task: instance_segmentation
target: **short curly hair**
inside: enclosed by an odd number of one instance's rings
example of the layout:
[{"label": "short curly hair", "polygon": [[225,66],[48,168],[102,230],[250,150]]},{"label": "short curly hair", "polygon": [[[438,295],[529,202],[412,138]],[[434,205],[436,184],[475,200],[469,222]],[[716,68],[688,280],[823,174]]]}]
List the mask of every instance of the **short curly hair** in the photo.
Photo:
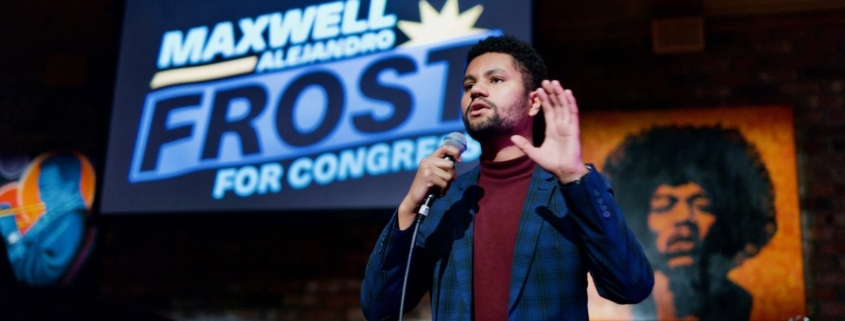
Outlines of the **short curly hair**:
[{"label": "short curly hair", "polygon": [[[522,74],[524,91],[528,93],[538,88],[543,80],[548,78],[548,70],[544,61],[538,52],[527,43],[520,40],[512,36],[491,36],[479,41],[478,43],[471,47],[467,54],[466,67],[474,59],[479,56],[490,52],[509,54],[513,59],[516,67]],[[542,109],[534,118],[532,132],[533,130],[534,144],[538,147],[542,142],[544,137],[545,125]]]},{"label": "short curly hair", "polygon": [[653,234],[647,226],[651,195],[660,184],[677,186],[692,182],[701,186],[708,194],[716,221],[705,238],[702,248],[702,255],[718,253],[737,262],[744,258],[754,256],[770,240],[777,229],[775,218],[773,186],[768,172],[756,147],[747,141],[737,129],[728,129],[718,125],[707,127],[677,126],[657,126],[627,137],[606,159],[603,171],[611,180],[618,203],[625,215],[629,225],[650,257],[655,259],[656,253]]},{"label": "short curly hair", "polygon": [[521,72],[524,80],[524,86],[527,93],[539,87],[542,80],[547,79],[547,67],[543,59],[535,49],[525,42],[511,36],[491,36],[480,41],[469,49],[467,56],[466,63],[467,66],[475,58],[486,53],[494,52],[507,54],[511,56],[516,64],[517,69]]}]

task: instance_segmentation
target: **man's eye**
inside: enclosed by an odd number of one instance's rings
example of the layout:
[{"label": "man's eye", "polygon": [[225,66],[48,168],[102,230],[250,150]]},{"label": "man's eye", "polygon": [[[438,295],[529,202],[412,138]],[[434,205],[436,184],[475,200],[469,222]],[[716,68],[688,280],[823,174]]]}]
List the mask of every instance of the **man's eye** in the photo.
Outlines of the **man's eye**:
[{"label": "man's eye", "polygon": [[700,198],[693,203],[693,205],[697,210],[705,212],[712,212],[713,209],[711,204],[709,200],[701,198]]},{"label": "man's eye", "polygon": [[675,200],[670,197],[656,197],[651,199],[650,210],[655,213],[663,213],[667,212],[672,209],[675,204]]},{"label": "man's eye", "polygon": [[502,82],[504,80],[501,78],[494,78],[490,81],[494,83]]},{"label": "man's eye", "polygon": [[672,207],[668,205],[664,205],[662,206],[652,206],[651,211],[655,213],[663,213],[668,212],[671,208]]},{"label": "man's eye", "polygon": [[463,86],[465,91],[467,91],[471,90],[473,85],[472,83],[468,83]]},{"label": "man's eye", "polygon": [[695,207],[698,211],[705,212],[709,213],[712,212],[712,207],[708,205],[699,205]]}]

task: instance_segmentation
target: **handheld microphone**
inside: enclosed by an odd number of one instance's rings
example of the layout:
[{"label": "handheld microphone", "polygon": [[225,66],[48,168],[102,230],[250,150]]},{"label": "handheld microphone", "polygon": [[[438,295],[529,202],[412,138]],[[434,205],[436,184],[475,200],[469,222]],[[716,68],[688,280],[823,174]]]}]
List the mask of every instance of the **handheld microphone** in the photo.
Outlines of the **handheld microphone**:
[{"label": "handheld microphone", "polygon": [[[430,207],[433,202],[437,197],[437,193],[431,192],[426,198],[423,205],[419,209],[414,228],[411,241],[411,247],[409,251],[407,263],[402,285],[402,291],[401,295],[398,320],[402,321],[403,319],[407,283],[411,266],[411,262],[413,254],[413,250],[416,243],[416,236],[423,217],[428,215]],[[467,141],[463,134],[456,132],[452,132],[445,137],[441,146],[450,146],[455,147],[459,151],[458,155],[462,154],[467,148]],[[443,158],[450,160],[454,163],[454,159],[448,155]]]},{"label": "handheld microphone", "polygon": [[[464,152],[467,148],[467,140],[464,135],[458,132],[452,132],[445,137],[441,146],[450,146],[454,147],[459,150],[459,155]],[[423,204],[417,213],[426,216],[429,214],[430,207],[434,200],[438,197],[435,192],[431,192],[426,198]],[[443,158],[454,162],[455,160],[450,156],[448,155]]]}]

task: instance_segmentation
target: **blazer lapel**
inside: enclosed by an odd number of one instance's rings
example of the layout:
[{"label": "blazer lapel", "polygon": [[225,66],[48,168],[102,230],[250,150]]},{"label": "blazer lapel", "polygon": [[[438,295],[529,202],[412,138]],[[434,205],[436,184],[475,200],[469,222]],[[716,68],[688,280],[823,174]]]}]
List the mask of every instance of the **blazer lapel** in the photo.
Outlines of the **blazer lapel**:
[{"label": "blazer lapel", "polygon": [[[453,255],[454,263],[458,267],[456,277],[457,285],[456,289],[460,289],[463,302],[470,312],[472,308],[472,297],[473,249],[473,220],[471,219],[462,239],[455,241],[459,243],[454,247],[454,251]],[[479,167],[475,167],[474,169],[467,173],[467,179],[461,181],[458,187],[459,193],[453,194],[460,199],[465,193],[469,191],[471,186],[477,185],[480,172]],[[476,213],[477,195],[469,195],[473,201],[469,202],[468,207],[465,209],[473,218]]]},{"label": "blazer lapel", "polygon": [[556,185],[554,183],[555,177],[550,173],[537,166],[534,171],[526,198],[519,224],[513,258],[508,311],[512,311],[524,287],[528,272],[532,262],[539,234],[544,221],[536,212],[538,207],[548,205],[552,191]]}]

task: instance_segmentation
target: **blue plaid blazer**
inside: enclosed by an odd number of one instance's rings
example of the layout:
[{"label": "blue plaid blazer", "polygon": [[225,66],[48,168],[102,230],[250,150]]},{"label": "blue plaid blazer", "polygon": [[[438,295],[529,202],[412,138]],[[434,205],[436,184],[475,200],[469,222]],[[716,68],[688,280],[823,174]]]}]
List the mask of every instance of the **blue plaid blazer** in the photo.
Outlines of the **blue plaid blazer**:
[{"label": "blue plaid blazer", "polygon": [[[625,223],[622,214],[613,199],[609,184],[603,176],[593,170],[578,184],[564,186],[550,173],[536,166],[530,185],[519,224],[514,252],[509,299],[509,320],[588,320],[587,303],[587,271],[591,272],[599,294],[603,297],[621,304],[639,303],[649,295],[653,286],[653,271],[642,249]],[[412,310],[426,292],[430,291],[432,320],[472,320],[473,216],[477,210],[477,183],[480,171],[477,167],[456,180],[445,195],[434,203],[429,215],[421,222],[415,243],[404,311]],[[361,300],[365,317],[369,320],[393,320],[398,318],[401,290],[412,237],[413,226],[405,231],[398,231],[395,214],[382,233],[368,263],[362,287]]]}]

